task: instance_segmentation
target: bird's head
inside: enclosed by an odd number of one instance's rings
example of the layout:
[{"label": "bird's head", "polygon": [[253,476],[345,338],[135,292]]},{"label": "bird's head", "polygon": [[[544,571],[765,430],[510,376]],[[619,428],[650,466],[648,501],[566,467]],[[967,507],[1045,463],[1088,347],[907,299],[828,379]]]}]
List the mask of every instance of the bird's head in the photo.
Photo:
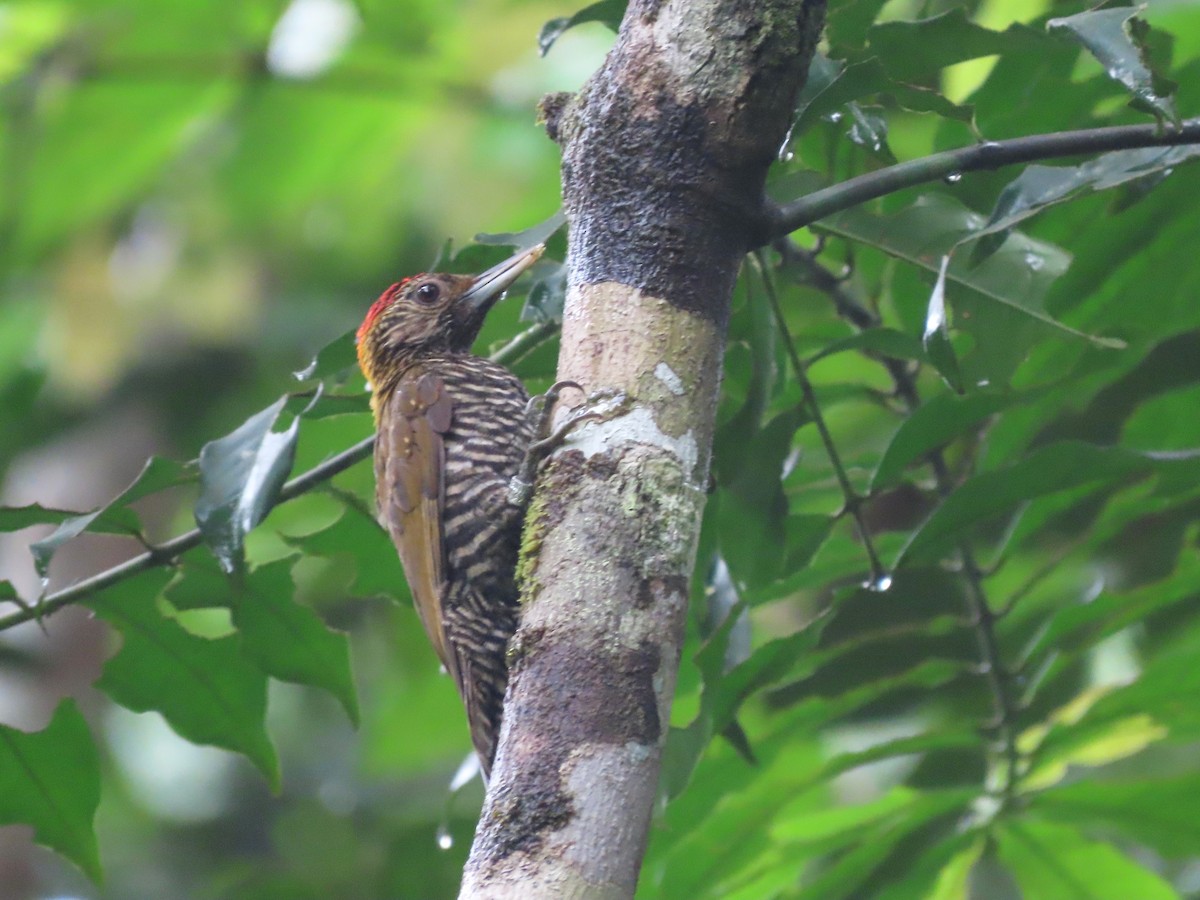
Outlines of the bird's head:
[{"label": "bird's head", "polygon": [[433,273],[417,275],[390,286],[371,306],[357,333],[357,352],[360,366],[368,381],[377,389],[384,387],[390,376],[398,375],[408,363],[424,356],[467,352],[477,336],[487,312],[511,284],[542,255],[545,246],[539,245],[515,255],[477,276]]}]

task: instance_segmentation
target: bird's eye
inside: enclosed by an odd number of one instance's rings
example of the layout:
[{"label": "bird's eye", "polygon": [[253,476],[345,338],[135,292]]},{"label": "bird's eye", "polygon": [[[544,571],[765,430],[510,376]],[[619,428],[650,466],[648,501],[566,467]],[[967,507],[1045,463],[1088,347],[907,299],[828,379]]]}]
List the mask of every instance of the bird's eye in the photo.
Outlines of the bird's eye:
[{"label": "bird's eye", "polygon": [[434,283],[426,283],[419,286],[414,293],[417,300],[425,304],[434,304],[440,297],[440,288]]}]

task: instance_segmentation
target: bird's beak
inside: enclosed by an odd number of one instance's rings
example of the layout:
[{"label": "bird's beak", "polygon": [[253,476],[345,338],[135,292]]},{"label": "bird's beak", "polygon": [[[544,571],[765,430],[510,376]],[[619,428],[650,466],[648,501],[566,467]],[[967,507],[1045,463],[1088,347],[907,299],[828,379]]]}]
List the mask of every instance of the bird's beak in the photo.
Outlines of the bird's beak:
[{"label": "bird's beak", "polygon": [[476,309],[486,309],[524,272],[534,264],[542,255],[545,249],[544,244],[538,244],[530,249],[520,252],[480,274],[460,299]]}]

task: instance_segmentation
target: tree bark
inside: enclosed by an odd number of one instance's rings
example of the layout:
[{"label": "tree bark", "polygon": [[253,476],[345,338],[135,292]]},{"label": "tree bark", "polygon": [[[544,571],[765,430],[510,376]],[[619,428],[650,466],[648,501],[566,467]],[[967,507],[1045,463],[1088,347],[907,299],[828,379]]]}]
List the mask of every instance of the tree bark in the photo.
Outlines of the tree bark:
[{"label": "tree bark", "polygon": [[766,173],[785,136],[823,22],[824,0],[631,0],[612,52],[578,95],[549,97],[542,105],[548,132],[562,147],[564,199],[570,225],[569,280],[558,375],[588,389],[622,395],[602,421],[582,424],[543,467],[526,525],[521,567],[523,616],[510,650],[510,682],[497,760],[464,878],[462,898],[619,898],[633,895],[650,825],[683,635],[696,540],[703,510],[730,297],[742,257],[760,238]]}]

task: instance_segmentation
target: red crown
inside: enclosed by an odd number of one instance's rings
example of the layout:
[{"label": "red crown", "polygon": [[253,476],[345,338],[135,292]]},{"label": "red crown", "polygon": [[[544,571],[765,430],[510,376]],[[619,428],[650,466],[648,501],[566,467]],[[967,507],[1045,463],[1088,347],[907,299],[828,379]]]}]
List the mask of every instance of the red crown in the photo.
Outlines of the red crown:
[{"label": "red crown", "polygon": [[388,287],[370,307],[356,334],[356,342],[360,342],[378,317],[398,296],[401,290],[411,279],[407,278]]}]

